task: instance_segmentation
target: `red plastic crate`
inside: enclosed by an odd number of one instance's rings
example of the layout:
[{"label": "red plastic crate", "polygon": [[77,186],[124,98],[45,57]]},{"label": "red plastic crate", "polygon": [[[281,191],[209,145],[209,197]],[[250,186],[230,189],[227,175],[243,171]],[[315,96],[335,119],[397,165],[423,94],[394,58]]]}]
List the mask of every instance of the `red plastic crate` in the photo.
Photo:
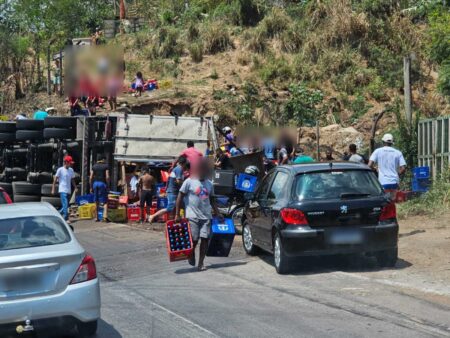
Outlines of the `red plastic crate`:
[{"label": "red plastic crate", "polygon": [[401,203],[407,201],[412,192],[409,191],[397,191],[395,201],[397,203]]},{"label": "red plastic crate", "polygon": [[[169,257],[169,261],[172,262],[188,259],[193,253],[193,244],[191,230],[190,225],[187,219],[182,219],[179,223],[175,223],[175,221],[171,220],[167,221],[165,226],[166,244]],[[175,245],[177,237],[175,237],[177,234],[185,239],[188,234],[189,241],[184,243],[186,244],[180,247],[180,249],[172,248],[171,244]],[[186,232],[184,229],[187,229],[187,233]],[[171,238],[173,240],[171,243]],[[179,232],[181,229],[181,233]]]},{"label": "red plastic crate", "polygon": [[141,210],[139,206],[128,206],[127,211],[127,217],[129,222],[137,222],[141,220]]}]

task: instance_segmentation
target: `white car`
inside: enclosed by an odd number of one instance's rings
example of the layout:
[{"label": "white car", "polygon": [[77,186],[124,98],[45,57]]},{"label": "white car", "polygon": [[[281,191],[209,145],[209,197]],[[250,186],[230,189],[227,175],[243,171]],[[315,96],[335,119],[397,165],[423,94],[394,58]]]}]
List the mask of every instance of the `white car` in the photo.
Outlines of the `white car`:
[{"label": "white car", "polygon": [[0,205],[0,337],[18,333],[27,332],[39,334],[43,332],[58,332],[67,333],[76,332],[81,336],[88,336],[96,334],[101,305],[99,283],[94,260],[77,241],[71,229],[56,210],[49,203],[20,203]]}]

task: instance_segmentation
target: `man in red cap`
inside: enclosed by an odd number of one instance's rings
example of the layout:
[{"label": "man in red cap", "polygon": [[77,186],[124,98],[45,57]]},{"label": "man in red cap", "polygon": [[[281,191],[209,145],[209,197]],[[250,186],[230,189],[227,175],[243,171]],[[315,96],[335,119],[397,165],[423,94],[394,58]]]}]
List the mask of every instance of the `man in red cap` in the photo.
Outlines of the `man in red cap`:
[{"label": "man in red cap", "polygon": [[66,221],[70,224],[68,210],[69,202],[69,198],[71,194],[71,185],[76,192],[76,186],[74,178],[74,170],[70,167],[74,163],[71,156],[68,155],[63,158],[63,166],[58,169],[54,178],[52,188],[52,194],[55,195],[55,186],[58,181],[58,191],[60,195],[62,207],[60,212]]}]

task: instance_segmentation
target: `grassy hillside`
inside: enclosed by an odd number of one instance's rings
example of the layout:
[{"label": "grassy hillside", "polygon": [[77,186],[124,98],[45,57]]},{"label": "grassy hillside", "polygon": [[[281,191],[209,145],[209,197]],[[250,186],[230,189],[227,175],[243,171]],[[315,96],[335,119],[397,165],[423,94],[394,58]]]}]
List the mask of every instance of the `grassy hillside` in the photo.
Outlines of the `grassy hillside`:
[{"label": "grassy hillside", "polygon": [[[189,10],[172,5],[155,5],[148,20],[152,28],[138,33],[116,38],[125,47],[128,64],[128,78],[132,80],[134,72],[140,69],[147,76],[174,80],[177,96],[187,97],[236,124],[276,123],[305,124],[319,118],[323,124],[338,123],[345,125],[364,126],[374,113],[402,98],[403,76],[403,55],[413,54],[412,76],[415,111],[428,117],[449,113],[445,75],[445,64],[450,61],[447,39],[450,24],[448,9],[438,5],[432,6],[429,1],[393,1],[389,0],[359,1],[342,0],[328,1],[281,1],[285,6],[270,5],[268,1],[235,0],[231,1],[190,1]],[[440,83],[438,73],[442,67]],[[436,52],[437,44],[442,50]]]}]

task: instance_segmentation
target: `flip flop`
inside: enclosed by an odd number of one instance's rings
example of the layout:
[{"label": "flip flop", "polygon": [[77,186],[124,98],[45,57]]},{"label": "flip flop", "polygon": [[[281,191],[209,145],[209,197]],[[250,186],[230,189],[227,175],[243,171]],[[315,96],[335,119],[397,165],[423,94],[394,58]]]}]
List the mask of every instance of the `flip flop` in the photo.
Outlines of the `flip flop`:
[{"label": "flip flop", "polygon": [[205,271],[208,269],[204,266],[199,266],[198,269],[199,272],[204,271]]}]

